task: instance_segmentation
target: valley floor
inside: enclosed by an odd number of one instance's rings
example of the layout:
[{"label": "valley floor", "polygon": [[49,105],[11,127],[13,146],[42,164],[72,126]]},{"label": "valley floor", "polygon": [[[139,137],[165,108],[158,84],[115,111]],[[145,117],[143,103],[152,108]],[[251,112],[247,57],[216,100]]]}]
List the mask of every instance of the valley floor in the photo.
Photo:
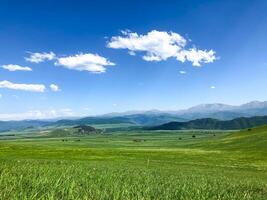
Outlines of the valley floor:
[{"label": "valley floor", "polygon": [[266,199],[267,193],[267,127],[262,127],[247,131],[236,132],[190,131],[179,132],[175,131],[119,131],[98,135],[90,135],[82,137],[73,136],[63,137],[53,137],[44,131],[39,136],[4,137],[0,138],[0,199],[194,199],[252,199]]}]

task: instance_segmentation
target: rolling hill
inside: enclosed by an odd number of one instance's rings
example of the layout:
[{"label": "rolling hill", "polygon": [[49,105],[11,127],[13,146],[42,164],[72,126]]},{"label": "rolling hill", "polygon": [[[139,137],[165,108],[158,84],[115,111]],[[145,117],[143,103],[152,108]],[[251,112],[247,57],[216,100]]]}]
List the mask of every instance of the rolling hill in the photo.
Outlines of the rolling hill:
[{"label": "rolling hill", "polygon": [[157,126],[151,127],[147,129],[154,130],[178,130],[193,129],[197,129],[224,130],[236,130],[250,128],[267,124],[267,116],[259,116],[257,117],[245,118],[245,117],[233,119],[234,120],[229,120],[225,121],[209,118],[208,118],[193,120],[186,122],[171,122]]},{"label": "rolling hill", "polygon": [[246,154],[251,153],[249,154],[254,154],[255,158],[256,156],[260,156],[260,158],[262,154],[263,157],[258,159],[259,164],[260,163],[262,158],[266,157],[267,147],[267,125],[263,125],[265,126],[261,126],[253,128],[234,132],[220,138],[220,137],[215,139],[192,145],[194,147],[204,149],[215,150],[232,151],[245,152]]}]

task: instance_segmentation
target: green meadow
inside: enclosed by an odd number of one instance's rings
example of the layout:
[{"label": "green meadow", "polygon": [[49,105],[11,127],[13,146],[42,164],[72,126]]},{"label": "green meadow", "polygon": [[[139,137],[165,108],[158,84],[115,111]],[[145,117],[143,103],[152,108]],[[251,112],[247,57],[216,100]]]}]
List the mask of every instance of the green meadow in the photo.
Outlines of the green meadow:
[{"label": "green meadow", "polygon": [[0,199],[90,199],[95,200],[124,199],[188,199],[193,200],[216,199],[248,199],[255,200],[260,199],[265,200],[267,196],[267,127],[261,127],[250,130],[236,131],[167,131],[119,130],[119,126],[111,127],[98,125],[107,128],[104,133],[85,136],[78,136],[73,133],[71,128],[60,129],[51,127],[43,130],[32,130],[22,133],[13,133],[9,135],[2,134],[0,138]]}]

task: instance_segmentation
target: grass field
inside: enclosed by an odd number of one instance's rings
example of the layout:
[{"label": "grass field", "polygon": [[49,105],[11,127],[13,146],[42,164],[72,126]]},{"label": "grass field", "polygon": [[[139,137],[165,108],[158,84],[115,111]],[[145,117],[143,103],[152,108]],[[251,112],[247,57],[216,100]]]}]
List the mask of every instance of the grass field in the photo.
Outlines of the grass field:
[{"label": "grass field", "polygon": [[56,133],[45,130],[12,136],[1,136],[0,141],[0,199],[200,199],[252,199],[260,199],[265,200],[267,196],[267,127],[260,127],[249,131],[231,132],[197,131],[129,131],[115,131],[102,134],[80,137],[70,134],[64,135],[65,132]]}]

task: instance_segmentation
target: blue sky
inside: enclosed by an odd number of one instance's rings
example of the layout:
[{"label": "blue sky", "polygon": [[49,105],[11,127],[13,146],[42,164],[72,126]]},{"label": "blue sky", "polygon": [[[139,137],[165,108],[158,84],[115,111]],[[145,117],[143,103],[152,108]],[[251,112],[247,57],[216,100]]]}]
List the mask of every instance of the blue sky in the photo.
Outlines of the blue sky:
[{"label": "blue sky", "polygon": [[266,88],[267,84],[267,1],[261,0],[250,1],[246,0],[226,1],[212,0],[151,1],[67,1],[8,1],[2,0],[0,6],[0,119],[49,118],[64,116],[73,116],[90,115],[131,110],[147,110],[151,109],[168,110],[176,110],[203,103],[214,103],[239,104],[254,100],[267,100]]}]

